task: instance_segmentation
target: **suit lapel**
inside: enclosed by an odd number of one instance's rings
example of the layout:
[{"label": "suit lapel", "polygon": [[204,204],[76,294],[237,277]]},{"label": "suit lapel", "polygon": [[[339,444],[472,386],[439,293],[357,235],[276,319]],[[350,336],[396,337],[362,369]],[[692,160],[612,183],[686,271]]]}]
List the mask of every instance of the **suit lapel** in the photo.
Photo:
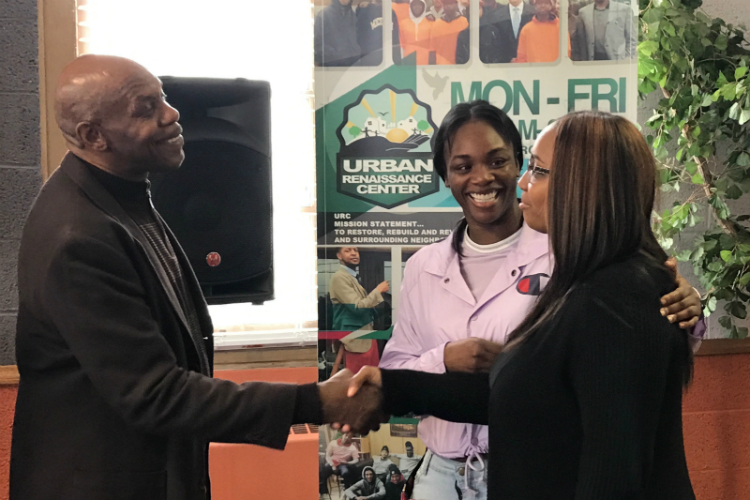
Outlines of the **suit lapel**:
[{"label": "suit lapel", "polygon": [[360,298],[364,298],[368,295],[366,291],[361,285],[356,278],[347,272],[347,274],[354,286],[358,291],[360,295]]},{"label": "suit lapel", "polygon": [[342,266],[337,272],[339,272],[343,275],[344,279],[350,282],[350,286],[357,290],[361,298],[367,297],[367,293],[365,289],[361,285],[355,277]]},{"label": "suit lapel", "polygon": [[207,306],[206,301],[197,278],[188,259],[176,237],[159,213],[155,211],[156,217],[158,217],[169,239],[182,270],[187,287],[197,311],[203,336],[210,336],[213,332],[213,326]]},{"label": "suit lapel", "polygon": [[176,237],[159,213],[154,210],[155,216],[160,220],[180,266],[187,289],[195,309],[200,329],[200,332],[191,332],[191,337],[196,345],[196,349],[200,356],[205,353],[205,360],[208,371],[206,374],[213,376],[213,358],[214,346],[212,322],[205,298],[187,256],[178,241]]},{"label": "suit lapel", "polygon": [[[139,227],[110,194],[89,172],[87,167],[81,160],[71,153],[68,153],[62,162],[60,167],[86,194],[92,201],[96,205],[103,211],[114,218],[125,227],[144,252],[164,291],[175,313],[178,317],[186,331],[190,334],[190,329],[182,307],[178,300],[174,289],[156,254],[149,243],[145,235]],[[193,335],[189,336],[195,344],[195,339]],[[193,345],[197,351],[202,352],[197,346]],[[172,236],[172,243],[176,242]]]}]

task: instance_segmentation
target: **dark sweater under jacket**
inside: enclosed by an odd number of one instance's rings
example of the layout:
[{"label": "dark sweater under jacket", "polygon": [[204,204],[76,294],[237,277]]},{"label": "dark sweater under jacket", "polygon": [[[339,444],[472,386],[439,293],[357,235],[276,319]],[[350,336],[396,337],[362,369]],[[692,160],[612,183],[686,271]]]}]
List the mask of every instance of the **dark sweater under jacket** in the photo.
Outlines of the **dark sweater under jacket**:
[{"label": "dark sweater under jacket", "polygon": [[489,375],[457,373],[432,374],[402,370],[383,371],[383,386],[387,410],[397,415],[412,411],[448,420],[489,425],[488,499],[493,500],[626,500],[673,500],[694,499],[684,454],[681,412],[683,384],[689,371],[690,355],[686,335],[659,314],[659,297],[672,286],[670,277],[647,265],[644,258],[637,257],[599,271],[573,290],[557,317],[516,348],[501,355]]}]

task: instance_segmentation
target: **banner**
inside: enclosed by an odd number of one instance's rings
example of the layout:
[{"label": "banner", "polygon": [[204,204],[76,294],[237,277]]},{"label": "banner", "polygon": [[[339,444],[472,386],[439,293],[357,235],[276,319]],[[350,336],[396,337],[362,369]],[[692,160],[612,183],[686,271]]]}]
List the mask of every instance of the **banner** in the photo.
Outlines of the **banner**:
[{"label": "banner", "polygon": [[[319,327],[319,364],[321,380],[345,366],[355,371],[364,364],[377,364],[398,316],[401,281],[405,264],[420,248],[448,237],[463,213],[433,167],[435,135],[444,115],[456,104],[483,98],[506,112],[516,123],[523,140],[524,169],[536,136],[548,124],[571,110],[599,109],[637,119],[637,3],[600,0],[569,1],[473,0],[385,0],[381,1],[317,0],[315,23],[315,70]],[[426,451],[416,436],[417,419],[407,419],[342,445],[339,435],[327,428],[321,428],[321,491],[342,498],[366,465],[373,465],[385,484],[391,479],[382,472],[389,462],[409,470],[409,465]],[[331,462],[332,453],[345,454],[347,445],[357,455],[342,475],[339,461]]]}]

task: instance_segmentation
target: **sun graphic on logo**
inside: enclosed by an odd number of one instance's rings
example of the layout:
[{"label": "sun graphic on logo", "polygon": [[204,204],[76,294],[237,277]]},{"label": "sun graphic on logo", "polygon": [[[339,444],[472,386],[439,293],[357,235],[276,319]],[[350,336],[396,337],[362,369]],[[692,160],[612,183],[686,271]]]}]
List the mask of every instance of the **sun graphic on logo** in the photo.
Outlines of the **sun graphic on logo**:
[{"label": "sun graphic on logo", "polygon": [[392,89],[383,89],[376,93],[369,93],[362,97],[360,102],[348,110],[346,123],[342,132],[342,138],[347,145],[366,139],[381,138],[394,146],[399,145],[396,149],[414,151],[429,150],[429,146],[419,147],[428,142],[434,130],[430,123],[427,111],[415,101],[411,94],[406,92],[397,92]]}]

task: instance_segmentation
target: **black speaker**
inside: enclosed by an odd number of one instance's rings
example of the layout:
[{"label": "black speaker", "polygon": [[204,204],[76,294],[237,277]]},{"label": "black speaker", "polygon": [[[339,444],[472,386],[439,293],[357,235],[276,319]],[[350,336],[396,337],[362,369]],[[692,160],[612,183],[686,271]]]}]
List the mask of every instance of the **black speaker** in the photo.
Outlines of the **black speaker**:
[{"label": "black speaker", "polygon": [[185,161],[177,171],[151,176],[153,203],[175,234],[187,255],[209,304],[244,302],[260,303],[274,298],[272,231],[270,88],[268,82],[231,79],[161,77],[168,102],[180,112],[180,122],[183,127]]}]

